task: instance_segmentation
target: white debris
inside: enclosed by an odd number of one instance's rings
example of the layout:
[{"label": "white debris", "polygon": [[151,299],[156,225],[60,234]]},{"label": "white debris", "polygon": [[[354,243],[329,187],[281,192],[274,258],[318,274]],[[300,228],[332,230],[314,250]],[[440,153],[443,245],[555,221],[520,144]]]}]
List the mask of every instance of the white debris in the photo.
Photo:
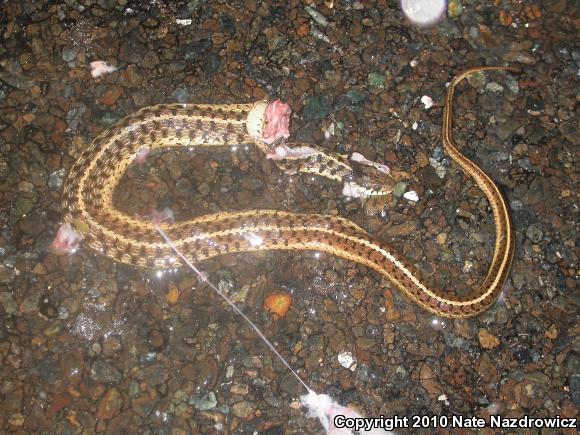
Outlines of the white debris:
[{"label": "white debris", "polygon": [[112,73],[113,72],[117,70],[117,68],[109,65],[104,61],[94,61],[90,63],[91,70],[91,74],[93,78],[96,78],[104,74]]},{"label": "white debris", "polygon": [[401,0],[401,8],[406,17],[415,24],[420,27],[433,25],[444,18],[447,7],[447,1],[443,0]]},{"label": "white debris", "polygon": [[339,353],[337,358],[339,363],[344,367],[348,369],[349,368],[355,363],[355,359],[352,353],[352,352],[347,351]]},{"label": "white debris", "polygon": [[192,19],[176,19],[176,24],[180,25],[187,26],[192,24]]},{"label": "white debris", "polygon": [[437,400],[441,402],[444,402],[445,405],[450,405],[450,401],[449,403],[447,396],[444,394],[443,394],[439,396]]},{"label": "white debris", "polygon": [[433,102],[432,98],[430,96],[424,95],[423,97],[422,95],[421,101],[424,105],[426,110],[432,107],[434,103]]},{"label": "white debris", "polygon": [[418,61],[417,60],[413,60],[410,62],[410,66],[412,67],[416,67],[418,65]]},{"label": "white debris", "polygon": [[416,122],[415,121],[412,125],[412,130],[416,130],[418,127],[418,123]]},{"label": "white debris", "polygon": [[327,434],[342,435],[349,435],[354,433],[351,429],[356,430],[357,433],[363,435],[389,435],[394,433],[380,428],[376,428],[372,427],[368,428],[363,426],[357,427],[338,428],[334,423],[337,416],[346,417],[351,421],[364,422],[363,416],[359,414],[351,408],[343,406],[332,400],[331,397],[325,394],[317,394],[313,391],[309,390],[307,395],[303,395],[300,397],[302,405],[307,409],[309,417],[318,419],[323,426]]},{"label": "white debris", "polygon": [[417,202],[419,199],[418,195],[416,191],[407,191],[409,192],[405,192],[403,195],[404,198],[414,202]]},{"label": "white debris", "polygon": [[327,127],[329,128],[324,129],[324,131],[325,139],[328,140],[333,136],[335,135],[335,125],[336,124],[332,123]]},{"label": "white debris", "polygon": [[431,327],[435,330],[441,331],[442,330],[446,329],[448,325],[447,324],[444,319],[436,317],[434,317],[431,322]]}]

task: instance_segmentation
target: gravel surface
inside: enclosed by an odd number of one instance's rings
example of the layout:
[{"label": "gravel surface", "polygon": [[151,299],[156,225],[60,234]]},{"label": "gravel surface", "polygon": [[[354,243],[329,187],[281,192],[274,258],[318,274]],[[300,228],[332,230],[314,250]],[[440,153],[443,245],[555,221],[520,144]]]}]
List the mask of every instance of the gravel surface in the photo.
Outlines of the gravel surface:
[{"label": "gravel surface", "polygon": [[[316,252],[279,252],[221,256],[198,265],[254,320],[311,387],[368,416],[563,417],[576,419],[580,403],[578,295],[578,80],[580,61],[578,2],[567,0],[541,2],[450,0],[447,18],[428,30],[414,27],[393,1],[255,2],[81,0],[0,3],[0,433],[324,433],[319,422],[306,416],[297,401],[304,390],[246,324],[188,270],[160,274],[121,265],[83,248],[73,256],[59,257],[46,252],[62,218],[60,198],[68,170],[93,137],[119,119],[147,105],[170,102],[235,103],[276,96],[293,107],[292,137],[344,153],[355,151],[390,166],[398,181],[392,196],[366,202],[343,198],[340,185],[304,176],[286,176],[251,146],[234,149],[158,152],[129,169],[114,197],[121,210],[142,215],[170,206],[179,220],[221,210],[268,208],[342,215],[352,220],[407,257],[434,286],[467,295],[485,276],[493,248],[494,230],[488,202],[476,187],[442,151],[441,122],[446,83],[464,68],[483,65],[519,65],[524,74],[480,73],[459,86],[454,115],[454,140],[503,188],[513,213],[518,242],[511,276],[499,301],[476,319],[452,321],[436,318],[402,297],[390,283],[365,267]],[[289,311],[281,318],[264,305],[278,296],[292,299]],[[116,70],[94,78],[89,63],[102,60]]]}]

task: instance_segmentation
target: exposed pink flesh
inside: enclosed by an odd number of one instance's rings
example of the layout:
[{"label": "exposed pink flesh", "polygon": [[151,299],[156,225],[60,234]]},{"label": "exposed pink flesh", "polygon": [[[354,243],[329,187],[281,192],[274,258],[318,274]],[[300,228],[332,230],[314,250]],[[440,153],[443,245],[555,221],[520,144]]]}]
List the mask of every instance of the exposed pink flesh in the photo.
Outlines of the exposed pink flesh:
[{"label": "exposed pink flesh", "polygon": [[281,138],[288,138],[290,135],[289,129],[291,110],[288,104],[283,103],[279,100],[275,100],[270,102],[266,109],[265,116],[265,126],[262,134],[262,138],[265,143],[270,144]]},{"label": "exposed pink flesh", "polygon": [[91,70],[91,74],[93,78],[96,78],[104,74],[106,74],[114,72],[117,68],[109,65],[104,61],[94,61],[90,63]]},{"label": "exposed pink flesh", "polygon": [[[350,430],[336,427],[334,423],[335,417],[339,415],[354,419],[362,419],[363,417],[352,408],[343,406],[336,402],[329,396],[325,394],[317,394],[313,391],[309,390],[309,394],[301,396],[301,403],[306,409],[309,417],[314,418],[318,418],[321,423],[326,430],[327,435],[344,435],[352,433]],[[367,433],[388,435],[393,433],[379,429],[375,429],[371,431],[361,431],[361,433]]]},{"label": "exposed pink flesh", "polygon": [[81,236],[77,231],[73,229],[71,225],[66,223],[61,225],[57,232],[56,236],[52,243],[50,244],[48,249],[53,253],[57,255],[61,255],[70,254],[74,253],[78,247],[81,240]]}]

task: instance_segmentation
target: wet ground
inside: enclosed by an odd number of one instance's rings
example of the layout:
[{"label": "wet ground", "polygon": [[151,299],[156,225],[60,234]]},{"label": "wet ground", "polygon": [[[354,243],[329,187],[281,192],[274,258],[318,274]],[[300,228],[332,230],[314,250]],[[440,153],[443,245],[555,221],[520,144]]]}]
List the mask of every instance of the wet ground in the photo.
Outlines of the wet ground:
[{"label": "wet ground", "polygon": [[[300,2],[129,2],[122,0],[56,1],[3,2],[0,17],[0,224],[0,432],[27,433],[321,433],[323,428],[297,405],[302,388],[250,329],[187,270],[163,274],[122,266],[85,249],[70,257],[56,257],[46,251],[61,220],[60,198],[64,179],[74,160],[95,135],[125,115],[147,105],[166,102],[253,102],[266,96],[282,98],[293,107],[292,137],[345,153],[355,151],[390,165],[399,182],[393,195],[381,201],[346,200],[338,185],[309,177],[284,175],[253,148],[153,154],[143,166],[132,166],[115,195],[121,209],[135,214],[171,206],[179,220],[219,210],[266,208],[338,214],[353,220],[414,263],[432,285],[465,294],[485,277],[495,234],[489,206],[482,194],[442,152],[441,125],[444,91],[452,76],[469,66],[518,64],[524,74],[492,73],[476,76],[460,86],[455,104],[454,135],[466,154],[480,164],[503,189],[511,207],[518,239],[513,270],[499,302],[474,320],[437,319],[402,297],[391,284],[363,266],[312,252],[282,252],[224,256],[198,265],[259,325],[310,386],[369,416],[424,415],[576,417],[580,400],[577,221],[578,217],[578,74],[580,63],[577,2],[562,0],[538,2],[464,0],[450,3],[448,17],[431,30],[413,28],[395,2],[324,1],[312,5],[317,14]],[[280,319],[263,308],[265,298],[281,292],[293,298],[289,313]],[[118,68],[114,73],[92,79],[88,63],[100,59]],[[428,110],[420,99],[427,94],[436,103]],[[402,195],[417,191],[417,203]]]}]

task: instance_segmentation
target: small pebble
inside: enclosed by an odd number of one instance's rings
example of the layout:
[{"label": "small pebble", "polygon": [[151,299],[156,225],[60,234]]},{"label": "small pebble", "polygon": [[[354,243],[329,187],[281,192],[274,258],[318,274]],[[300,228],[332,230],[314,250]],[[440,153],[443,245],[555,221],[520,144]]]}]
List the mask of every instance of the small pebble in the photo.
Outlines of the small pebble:
[{"label": "small pebble", "polygon": [[392,193],[394,197],[402,197],[405,192],[407,185],[408,184],[402,181],[400,182],[399,182],[394,186],[393,191]]},{"label": "small pebble", "polygon": [[408,191],[403,194],[403,196],[404,198],[409,200],[413,202],[417,202],[419,199],[417,192],[413,191]]},{"label": "small pebble", "polygon": [[371,72],[368,76],[368,82],[369,86],[376,88],[381,88],[385,86],[386,80],[385,76],[383,73],[377,72]]},{"label": "small pebble", "polygon": [[316,23],[323,27],[327,27],[328,26],[328,22],[325,16],[313,8],[309,6],[305,6],[305,10]]},{"label": "small pebble", "polygon": [[188,102],[190,97],[187,89],[182,87],[178,87],[180,88],[177,88],[173,91],[172,96],[177,102],[182,103],[186,103]]}]

